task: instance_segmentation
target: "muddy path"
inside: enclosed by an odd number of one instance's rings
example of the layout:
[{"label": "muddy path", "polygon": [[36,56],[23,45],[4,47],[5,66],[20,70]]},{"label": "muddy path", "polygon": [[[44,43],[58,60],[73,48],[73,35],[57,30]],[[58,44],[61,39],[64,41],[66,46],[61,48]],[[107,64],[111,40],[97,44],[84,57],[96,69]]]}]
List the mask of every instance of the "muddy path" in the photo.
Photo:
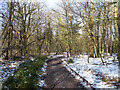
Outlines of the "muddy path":
[{"label": "muddy path", "polygon": [[75,78],[64,66],[62,62],[61,58],[65,58],[63,57],[59,57],[55,58],[47,60],[47,67],[46,74],[45,83],[47,84],[47,88],[76,88],[81,89],[79,88],[84,89],[85,89],[82,85],[81,83],[80,85],[80,81],[76,79]]}]

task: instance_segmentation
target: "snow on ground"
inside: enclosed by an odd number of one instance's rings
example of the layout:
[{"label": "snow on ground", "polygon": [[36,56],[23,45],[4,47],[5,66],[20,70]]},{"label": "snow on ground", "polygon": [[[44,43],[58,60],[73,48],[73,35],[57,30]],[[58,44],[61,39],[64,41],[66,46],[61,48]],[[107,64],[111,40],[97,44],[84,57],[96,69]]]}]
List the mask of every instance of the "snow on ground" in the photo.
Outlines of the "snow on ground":
[{"label": "snow on ground", "polygon": [[[120,78],[120,76],[118,76],[118,72],[119,70],[118,65],[118,61],[116,60],[113,62],[112,60],[117,57],[113,57],[105,58],[102,60],[106,63],[104,63],[105,65],[102,64],[101,58],[89,58],[89,64],[88,61],[88,56],[86,55],[81,55],[80,57],[82,58],[74,58],[74,59],[72,58],[74,62],[75,63],[69,64],[66,63],[67,57],[66,59],[62,59],[64,64],[67,64],[68,66],[65,65],[66,68],[70,71],[71,71],[70,68],[72,69],[81,76],[86,79],[89,83],[93,85],[94,88],[116,88],[115,84],[118,82],[118,78]],[[80,78],[78,77],[77,77],[78,79]]]},{"label": "snow on ground", "polygon": [[55,58],[59,57],[64,56],[66,57],[66,53],[61,54],[57,55],[55,54],[57,53],[50,53],[50,55],[46,57],[50,59],[51,58]]},{"label": "snow on ground", "polygon": [[11,75],[10,74],[12,75],[16,69],[17,69],[20,64],[24,62],[25,61],[4,61],[6,60],[2,61],[2,64],[0,66],[0,79],[3,78],[1,79],[6,80],[7,77]]},{"label": "snow on ground", "polygon": [[[14,75],[13,74],[17,69],[19,65],[25,62],[24,60],[20,61],[6,60],[2,60],[2,58],[0,58],[0,83],[1,85],[2,81],[5,81],[10,75]],[[32,57],[29,59],[33,61],[35,59]],[[22,59],[26,58],[24,57],[26,56],[22,56]]]},{"label": "snow on ground", "polygon": [[42,87],[46,87],[46,85],[44,79],[46,74],[47,62],[46,64],[47,59],[46,59],[44,64],[42,68],[41,69],[42,72],[39,73],[38,84],[37,85],[41,88]]},{"label": "snow on ground", "polygon": [[[101,59],[99,58],[89,58],[89,64],[88,61],[88,56],[86,55],[80,55],[80,58],[75,57],[74,59],[71,57],[73,59],[74,63],[70,64],[67,64],[66,62],[67,58],[62,59],[64,64],[65,64],[65,66],[75,77],[81,81],[83,80],[78,76],[75,76],[77,75],[70,70],[72,69],[81,76],[86,79],[89,83],[93,85],[94,88],[116,88],[115,84],[118,82],[118,76],[120,79],[119,73],[120,75],[120,73],[117,72],[119,72],[118,63],[116,55],[113,55],[111,58],[110,55],[108,59],[106,56],[103,60],[105,65],[103,65]],[[0,86],[2,82],[2,81],[7,79],[8,77],[8,76],[12,75],[19,65],[25,61],[6,61],[0,60],[1,61],[0,70]],[[40,76],[38,86],[41,87],[47,86],[46,85],[44,79],[44,77],[46,74],[47,63],[45,62],[42,69],[40,70],[43,72],[38,75]],[[65,55],[57,55],[51,54],[50,57],[55,58],[61,56],[67,56]],[[81,83],[86,86],[86,83],[85,82]],[[113,59],[115,59],[114,63],[113,60]],[[33,60],[32,57],[31,60]]]},{"label": "snow on ground", "polygon": [[[6,80],[10,75],[14,75],[13,74],[17,69],[20,64],[24,62],[25,61],[14,61],[10,60],[12,61],[4,60],[1,59],[0,62],[1,60],[0,65],[0,87],[3,87],[2,86],[2,82]],[[0,88],[0,89],[1,89],[2,88]]]},{"label": "snow on ground", "polygon": [[53,55],[52,58],[55,58],[63,56],[64,55]]}]

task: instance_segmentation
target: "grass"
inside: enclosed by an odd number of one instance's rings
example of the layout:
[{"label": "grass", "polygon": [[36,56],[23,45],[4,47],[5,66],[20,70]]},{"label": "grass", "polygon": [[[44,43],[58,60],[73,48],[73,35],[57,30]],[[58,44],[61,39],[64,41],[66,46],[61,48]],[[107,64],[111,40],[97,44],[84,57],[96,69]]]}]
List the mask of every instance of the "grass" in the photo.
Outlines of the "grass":
[{"label": "grass", "polygon": [[42,67],[46,58],[48,57],[45,56],[40,56],[38,57],[33,61],[30,60],[22,64],[22,66],[19,66],[18,70],[15,72],[13,76],[8,77],[8,78],[4,83],[3,81],[3,90],[5,87],[4,86],[7,86],[9,88],[37,88],[37,84],[36,86],[37,82],[38,75],[40,72],[40,70]]},{"label": "grass", "polygon": [[105,82],[109,81],[109,80],[104,78],[103,81]]},{"label": "grass", "polygon": [[73,63],[73,59],[68,59],[67,61],[68,65],[69,63]]}]

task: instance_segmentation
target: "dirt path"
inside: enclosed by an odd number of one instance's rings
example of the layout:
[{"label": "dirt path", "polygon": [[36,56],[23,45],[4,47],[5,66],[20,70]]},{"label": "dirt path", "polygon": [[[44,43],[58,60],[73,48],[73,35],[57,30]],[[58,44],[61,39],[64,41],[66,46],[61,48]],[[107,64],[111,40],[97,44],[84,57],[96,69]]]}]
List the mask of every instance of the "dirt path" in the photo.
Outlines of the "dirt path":
[{"label": "dirt path", "polygon": [[84,88],[80,83],[78,80],[76,80],[74,76],[66,69],[62,63],[62,62],[61,58],[64,58],[62,57],[56,57],[58,58],[54,58],[47,61],[47,68],[46,72],[47,74],[45,80],[46,85],[47,83],[47,88]]}]

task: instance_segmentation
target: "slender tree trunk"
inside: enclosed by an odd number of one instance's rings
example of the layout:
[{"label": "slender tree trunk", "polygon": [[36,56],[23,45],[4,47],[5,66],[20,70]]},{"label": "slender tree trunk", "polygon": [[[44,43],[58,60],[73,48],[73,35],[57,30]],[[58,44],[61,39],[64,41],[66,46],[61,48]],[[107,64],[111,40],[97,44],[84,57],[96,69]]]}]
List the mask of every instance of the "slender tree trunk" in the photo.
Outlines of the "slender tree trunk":
[{"label": "slender tree trunk", "polygon": [[[106,56],[108,56],[108,50],[109,46],[108,48],[109,40],[108,30],[109,22],[109,18],[107,14],[106,26],[106,32],[107,36],[106,43]],[[110,8],[108,4],[108,10],[109,12],[109,8]],[[109,13],[110,12],[106,13],[109,14]]]},{"label": "slender tree trunk", "polygon": [[93,33],[93,0],[91,0],[91,21],[90,25],[91,35],[91,44],[90,53],[90,57],[94,57],[94,40],[93,36],[94,38]]},{"label": "slender tree trunk", "polygon": [[106,22],[105,18],[106,12],[106,5],[105,7],[106,3],[105,5],[105,0],[104,1],[104,15],[103,26],[102,39],[102,59],[104,57],[105,45],[105,41],[106,29],[105,31]]},{"label": "slender tree trunk", "polygon": [[109,39],[108,32],[108,23],[107,21],[106,30],[107,37],[106,42],[106,54],[108,57],[108,44],[109,42],[108,37]]},{"label": "slender tree trunk", "polygon": [[24,19],[23,24],[23,32],[24,36],[23,34],[24,41],[23,45],[24,43],[24,56],[28,55],[27,54],[27,38],[26,25],[26,18],[27,20],[26,13],[26,3],[24,6],[24,13],[25,11],[24,16],[23,21]]},{"label": "slender tree trunk", "polygon": [[101,13],[99,11],[99,26],[98,24],[99,28],[99,55],[101,58],[101,26],[100,19],[100,15]]},{"label": "slender tree trunk", "polygon": [[59,51],[58,40],[58,28],[56,31],[56,53],[57,55]]},{"label": "slender tree trunk", "polygon": [[68,8],[66,6],[67,11],[66,9],[66,20],[67,24],[66,22],[67,26],[66,24],[67,28],[67,57],[71,58],[70,57],[70,52],[69,39],[69,34],[68,21]]},{"label": "slender tree trunk", "polygon": [[117,23],[118,27],[118,32],[119,36],[118,41],[118,55],[119,65],[120,67],[120,0],[118,3],[118,18],[116,19],[118,19]]},{"label": "slender tree trunk", "polygon": [[70,35],[71,40],[70,38],[71,43],[70,50],[70,54],[73,55],[73,38],[72,40],[73,34],[72,33],[73,29],[72,18],[74,17],[71,17],[71,23],[70,21],[71,26],[70,24],[71,28],[71,37]]},{"label": "slender tree trunk", "polygon": [[[9,6],[9,20],[8,33],[8,37],[7,48],[8,48],[9,48],[12,42],[11,39],[12,41],[12,35],[11,37],[12,33],[12,27],[13,29],[12,24],[12,20],[11,22],[12,16],[12,9],[13,7],[12,6],[13,2],[8,2]],[[12,52],[11,49],[9,54],[9,50],[7,49],[5,58],[7,61],[9,58],[11,54],[12,56]]]},{"label": "slender tree trunk", "polygon": [[110,28],[110,56],[112,56],[112,37],[113,33],[112,28],[112,21],[111,19]]},{"label": "slender tree trunk", "polygon": [[22,43],[23,40],[22,35],[22,30],[20,30],[20,38],[19,43],[21,47],[20,52],[21,57],[23,54]]},{"label": "slender tree trunk", "polygon": [[118,41],[118,33],[117,22],[116,17],[117,19],[117,1],[114,5],[114,19],[115,17],[114,22],[115,35],[115,53],[117,53],[118,47],[117,45]]}]

